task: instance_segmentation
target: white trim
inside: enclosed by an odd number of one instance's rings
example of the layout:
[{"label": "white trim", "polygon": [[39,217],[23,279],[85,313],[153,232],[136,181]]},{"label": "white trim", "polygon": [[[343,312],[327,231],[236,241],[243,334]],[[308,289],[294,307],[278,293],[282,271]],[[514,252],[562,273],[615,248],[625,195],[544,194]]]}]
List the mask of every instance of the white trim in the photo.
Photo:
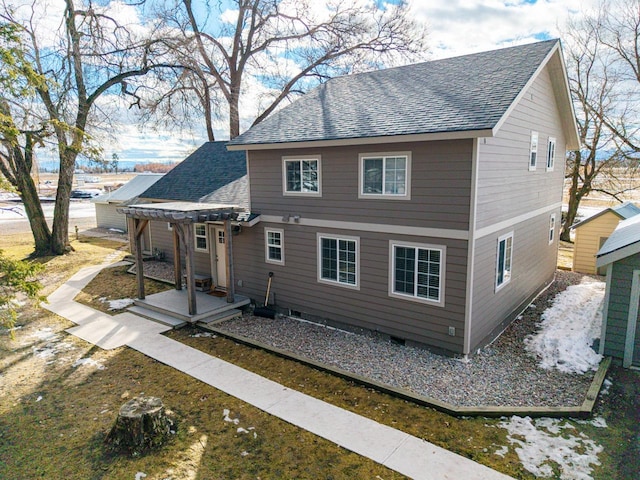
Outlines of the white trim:
[{"label": "white trim", "polygon": [[487,226],[475,231],[476,238],[480,238],[484,237],[526,221],[546,213],[552,212],[562,207],[562,203],[558,201],[558,203],[546,206],[530,212],[525,213],[497,223]]},{"label": "white trim", "polygon": [[[209,242],[210,242],[208,233],[208,229],[206,223],[202,223],[198,222],[199,223],[193,223],[194,247],[195,251],[202,252],[209,252]],[[206,248],[198,248],[197,239],[205,237],[206,244]],[[197,226],[202,226],[205,230],[204,235],[197,235]]]},{"label": "white trim", "polygon": [[466,291],[465,308],[465,321],[463,347],[463,355],[469,355],[471,347],[471,334],[473,315],[473,301],[475,258],[475,249],[476,209],[478,194],[478,176],[480,153],[480,143],[478,139],[474,139],[473,143],[472,160],[472,172],[470,201],[468,250],[467,259]]},{"label": "white trim", "polygon": [[[300,217],[296,224],[306,226],[322,228],[332,228],[344,230],[362,231],[378,233],[385,233],[450,239],[465,240],[469,239],[469,232],[465,230],[443,229],[423,227],[412,227],[399,225],[381,224],[338,221],[306,218]],[[284,222],[281,216],[271,215],[261,215],[261,221],[267,223],[289,224],[288,220]]]},{"label": "white trim", "polygon": [[546,172],[550,172],[554,170],[556,151],[557,142],[555,137],[549,137],[547,144],[546,167]]},{"label": "white trim", "polygon": [[[251,212],[251,188],[250,188],[251,183],[250,176],[249,155],[249,151],[245,151],[245,164],[247,180],[247,185],[250,187],[245,190],[247,190],[248,203],[247,206],[249,212]],[[251,226],[253,225],[248,225]]]},{"label": "white trim", "polygon": [[[388,293],[390,297],[441,307],[445,307],[446,246],[422,243],[408,242],[393,240],[389,240],[389,266]],[[396,292],[394,287],[395,273],[395,247],[402,247],[429,250],[436,250],[440,252],[439,275],[439,299],[435,300]]]},{"label": "white trim", "polygon": [[[528,171],[535,171],[537,167],[538,153],[539,135],[537,131],[531,131],[530,145],[529,156],[529,166]],[[535,153],[535,160],[533,164],[532,164],[531,160],[534,153]],[[535,138],[535,143],[534,141]]]},{"label": "white trim", "polygon": [[[360,237],[321,233],[322,232],[316,232],[317,254],[317,282],[324,284],[338,286],[355,290],[360,290]],[[342,240],[355,242],[356,267],[355,276],[355,284],[344,283],[337,280],[326,279],[322,277],[322,247],[321,242],[322,238],[336,240],[336,242]]]},{"label": "white trim", "polygon": [[601,333],[600,337],[599,352],[600,355],[604,355],[605,346],[608,315],[608,309],[610,296],[612,285],[613,264],[612,263],[607,266],[606,279],[606,284],[602,316]]},{"label": "white trim", "polygon": [[[411,151],[405,151],[403,152],[379,152],[363,153],[359,154],[358,166],[358,199],[374,199],[397,200],[411,200]],[[405,194],[394,194],[384,193],[385,182],[384,177],[386,170],[386,158],[404,157],[406,161],[405,166]],[[382,185],[383,193],[379,194],[363,193],[364,185],[364,161],[367,159],[375,159],[380,157],[383,162],[383,174]]]},{"label": "white trim", "polygon": [[[282,156],[282,188],[283,196],[312,197],[322,197],[322,164],[320,155],[301,155],[297,156]],[[286,166],[287,162],[300,162],[301,165],[303,161],[317,161],[317,175],[318,191],[299,191],[301,192],[287,190],[287,176]],[[301,169],[301,190],[302,188],[302,167]]]},{"label": "white trim", "polygon": [[[284,237],[284,230],[270,227],[265,227],[264,230],[265,257],[265,263],[280,265],[285,265]],[[281,260],[277,260],[269,258],[269,247],[272,245],[269,245],[268,240],[269,236],[267,235],[271,232],[280,234],[280,244]]]},{"label": "white trim", "polygon": [[171,222],[167,222],[167,227],[168,231],[173,231],[173,227]]},{"label": "white trim", "polygon": [[629,302],[629,308],[627,322],[623,362],[623,367],[627,368],[630,367],[633,361],[633,357],[635,342],[635,337],[637,325],[638,313],[638,309],[640,301],[640,270],[634,270],[633,275],[631,291]]},{"label": "white trim", "polygon": [[610,263],[612,263],[628,257],[635,254],[640,253],[640,241],[626,246],[622,248],[618,249],[596,258],[596,267],[601,267]]},{"label": "white trim", "polygon": [[[496,246],[497,246],[496,254],[495,277],[494,285],[496,293],[510,283],[513,275],[513,261],[514,239],[514,232],[512,231],[499,237],[498,237]],[[508,272],[509,274],[507,278],[504,278],[504,273],[502,283],[498,284],[498,271],[500,251],[500,243],[504,241],[505,243],[505,254],[506,256],[507,240],[511,237],[511,247],[509,259],[509,268]],[[505,255],[504,263],[506,264],[506,257]],[[507,271],[505,268],[505,272]]]},{"label": "white trim", "polygon": [[548,245],[553,245],[555,240],[556,234],[555,236],[556,222],[556,214],[552,213],[549,218]]},{"label": "white trim", "polygon": [[445,132],[427,133],[403,135],[394,135],[370,137],[360,137],[330,140],[312,140],[295,142],[265,143],[254,143],[231,145],[227,145],[228,151],[245,150],[267,150],[290,149],[297,149],[317,147],[352,146],[359,145],[374,145],[443,140],[470,139],[484,137],[495,137],[493,129],[483,129],[481,130],[474,130]]}]

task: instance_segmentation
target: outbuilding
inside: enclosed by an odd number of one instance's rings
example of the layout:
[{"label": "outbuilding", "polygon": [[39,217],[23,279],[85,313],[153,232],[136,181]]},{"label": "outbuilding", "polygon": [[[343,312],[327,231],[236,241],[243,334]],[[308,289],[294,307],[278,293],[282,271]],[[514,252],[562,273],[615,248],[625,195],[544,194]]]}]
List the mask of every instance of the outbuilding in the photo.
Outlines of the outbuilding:
[{"label": "outbuilding", "polygon": [[609,207],[594,215],[583,220],[571,227],[575,232],[573,264],[573,271],[588,274],[596,274],[605,275],[605,270],[596,268],[596,254],[617,226],[621,220],[628,219],[640,213],[640,208],[630,202],[626,202],[614,207]]},{"label": "outbuilding", "polygon": [[638,319],[640,300],[640,214],[621,222],[597,253],[596,268],[606,268],[607,275],[600,348],[600,353],[621,361],[624,367],[640,368],[640,323]]}]

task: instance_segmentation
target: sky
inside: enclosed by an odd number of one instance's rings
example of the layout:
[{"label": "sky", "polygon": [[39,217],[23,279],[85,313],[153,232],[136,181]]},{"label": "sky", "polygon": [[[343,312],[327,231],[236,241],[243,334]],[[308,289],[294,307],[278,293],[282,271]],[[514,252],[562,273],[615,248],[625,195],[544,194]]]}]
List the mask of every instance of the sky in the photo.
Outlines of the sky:
[{"label": "sky", "polygon": [[[433,60],[560,37],[560,30],[569,18],[595,5],[598,0],[407,0],[416,20],[427,27],[428,58]],[[180,161],[207,139],[202,130],[191,133],[168,131],[139,130],[136,120],[125,113],[126,122],[105,149],[105,157],[109,159],[116,152],[121,161],[156,161],[167,162]],[[225,120],[216,124],[217,140],[229,139]],[[258,108],[254,103],[254,99],[245,99],[244,110],[254,115]]]}]

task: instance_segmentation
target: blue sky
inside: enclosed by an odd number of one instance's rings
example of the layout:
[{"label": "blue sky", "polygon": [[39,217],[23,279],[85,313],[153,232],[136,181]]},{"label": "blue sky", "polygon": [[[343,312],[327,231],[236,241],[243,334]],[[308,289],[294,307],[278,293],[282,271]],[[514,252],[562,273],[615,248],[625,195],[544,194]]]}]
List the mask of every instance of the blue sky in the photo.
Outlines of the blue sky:
[{"label": "blue sky", "polygon": [[[428,58],[433,59],[442,58],[559,37],[560,30],[568,18],[595,4],[595,0],[407,0],[417,21],[427,26],[429,51]],[[150,131],[140,132],[135,121],[127,112],[127,121],[116,135],[115,142],[109,142],[104,154],[109,160],[115,151],[122,160],[145,161],[180,161],[206,139],[202,132],[182,133],[167,131],[154,132]],[[225,119],[217,123],[217,140],[229,139]],[[253,116],[258,108],[248,100],[245,110]],[[222,4],[229,4],[229,0],[223,0]],[[385,0],[376,0],[379,4]],[[102,0],[102,4],[110,0]]]}]

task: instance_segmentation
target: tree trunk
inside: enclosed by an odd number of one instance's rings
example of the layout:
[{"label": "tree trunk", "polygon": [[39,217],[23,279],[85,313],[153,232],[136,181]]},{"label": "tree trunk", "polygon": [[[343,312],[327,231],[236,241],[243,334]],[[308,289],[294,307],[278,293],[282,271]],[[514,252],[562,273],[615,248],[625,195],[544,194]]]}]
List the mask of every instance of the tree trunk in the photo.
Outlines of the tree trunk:
[{"label": "tree trunk", "polygon": [[69,152],[66,145],[62,145],[58,148],[66,151],[60,153],[60,168],[54,212],[51,245],[51,252],[58,255],[66,253],[70,250],[68,233],[69,227],[69,205],[74,173],[76,155]]},{"label": "tree trunk", "polygon": [[239,117],[239,104],[240,88],[232,85],[230,90],[229,105],[230,136],[230,140],[240,135]]},{"label": "tree trunk", "polygon": [[117,451],[123,451],[134,454],[140,454],[148,450],[163,445],[173,428],[174,423],[167,415],[161,399],[156,397],[136,397],[123,405],[120,409],[117,420],[105,440],[110,449]]}]

